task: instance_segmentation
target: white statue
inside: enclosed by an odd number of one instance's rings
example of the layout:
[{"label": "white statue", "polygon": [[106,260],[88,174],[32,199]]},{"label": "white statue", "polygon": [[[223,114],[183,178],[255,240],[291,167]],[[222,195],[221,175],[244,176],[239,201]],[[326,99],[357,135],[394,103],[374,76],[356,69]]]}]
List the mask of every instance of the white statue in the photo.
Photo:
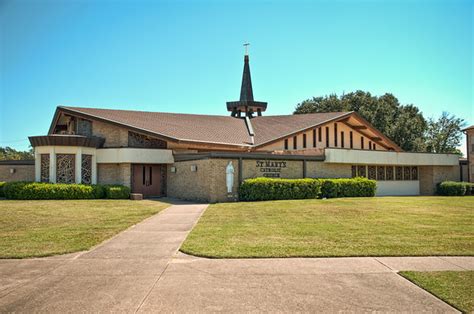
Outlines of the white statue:
[{"label": "white statue", "polygon": [[233,186],[234,180],[234,168],[231,161],[230,160],[226,168],[226,181],[227,191],[228,193],[232,193]]}]

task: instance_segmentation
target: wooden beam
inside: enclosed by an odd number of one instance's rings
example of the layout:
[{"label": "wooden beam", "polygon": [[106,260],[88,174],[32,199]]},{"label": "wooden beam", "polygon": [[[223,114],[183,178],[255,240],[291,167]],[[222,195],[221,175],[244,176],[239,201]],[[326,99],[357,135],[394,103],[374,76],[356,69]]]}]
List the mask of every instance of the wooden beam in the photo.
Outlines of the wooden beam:
[{"label": "wooden beam", "polygon": [[367,126],[363,125],[352,126],[351,124],[351,127],[356,130],[363,130],[367,129]]}]

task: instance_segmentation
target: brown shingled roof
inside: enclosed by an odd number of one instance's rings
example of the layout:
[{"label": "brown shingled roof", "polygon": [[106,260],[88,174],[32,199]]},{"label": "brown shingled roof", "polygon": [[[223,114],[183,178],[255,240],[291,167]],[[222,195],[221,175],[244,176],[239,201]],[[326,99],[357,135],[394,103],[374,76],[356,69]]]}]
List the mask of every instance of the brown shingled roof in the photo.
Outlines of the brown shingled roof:
[{"label": "brown shingled roof", "polygon": [[[62,111],[71,114],[77,114],[122,125],[141,130],[179,141],[188,141],[243,146],[251,146],[251,138],[244,119],[227,116],[167,113],[89,108],[75,107],[58,107],[58,111]],[[255,135],[254,139],[255,145],[260,145],[332,120],[344,117],[351,114],[351,112],[334,112],[330,113],[320,113],[297,115],[263,116],[252,118],[251,122]]]},{"label": "brown shingled roof", "polygon": [[58,108],[114,122],[160,135],[169,138],[182,141],[191,141],[213,143],[236,145],[251,145],[251,139],[244,120],[233,118],[229,116],[222,116],[152,112],[121,110],[70,107],[60,107]]}]

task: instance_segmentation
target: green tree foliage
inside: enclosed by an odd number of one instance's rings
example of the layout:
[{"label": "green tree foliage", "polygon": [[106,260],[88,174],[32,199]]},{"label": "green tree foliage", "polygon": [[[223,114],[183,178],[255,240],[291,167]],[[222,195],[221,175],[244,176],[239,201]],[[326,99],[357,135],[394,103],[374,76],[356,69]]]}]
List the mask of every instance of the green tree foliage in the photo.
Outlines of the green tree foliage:
[{"label": "green tree foliage", "polygon": [[391,139],[405,151],[424,152],[456,152],[456,146],[460,145],[460,140],[462,135],[461,130],[463,123],[461,119],[443,114],[437,122],[431,119],[428,121],[424,118],[422,112],[413,104],[401,105],[396,97],[389,93],[383,95],[378,97],[372,95],[368,92],[358,90],[358,91],[338,96],[334,94],[322,97],[315,97],[304,101],[296,106],[294,114],[300,114],[322,112],[355,111],[385,135]]},{"label": "green tree foliage", "polygon": [[14,149],[7,146],[8,147],[0,147],[0,160],[30,160],[34,159],[34,153],[32,148],[28,151],[18,151]]},{"label": "green tree foliage", "polygon": [[441,116],[436,120],[430,118],[428,121],[428,125],[426,133],[426,151],[436,153],[460,153],[457,147],[461,144],[462,134],[461,130],[465,125],[464,120],[448,114],[447,112],[443,112]]}]

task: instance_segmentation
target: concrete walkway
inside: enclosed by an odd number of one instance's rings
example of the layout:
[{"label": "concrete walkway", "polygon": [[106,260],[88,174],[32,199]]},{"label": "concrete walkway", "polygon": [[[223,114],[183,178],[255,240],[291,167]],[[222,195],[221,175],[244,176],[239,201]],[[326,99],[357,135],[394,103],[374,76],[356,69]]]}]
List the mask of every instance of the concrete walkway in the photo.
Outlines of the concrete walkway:
[{"label": "concrete walkway", "polygon": [[267,312],[322,311],[431,311],[456,312],[453,308],[396,274],[397,270],[474,270],[474,258],[470,257],[301,258],[281,259],[245,259],[217,260],[192,257],[176,251],[208,205],[178,203],[87,252],[49,258],[21,260],[0,260],[0,312],[204,312],[219,311],[234,312],[263,311]]}]

